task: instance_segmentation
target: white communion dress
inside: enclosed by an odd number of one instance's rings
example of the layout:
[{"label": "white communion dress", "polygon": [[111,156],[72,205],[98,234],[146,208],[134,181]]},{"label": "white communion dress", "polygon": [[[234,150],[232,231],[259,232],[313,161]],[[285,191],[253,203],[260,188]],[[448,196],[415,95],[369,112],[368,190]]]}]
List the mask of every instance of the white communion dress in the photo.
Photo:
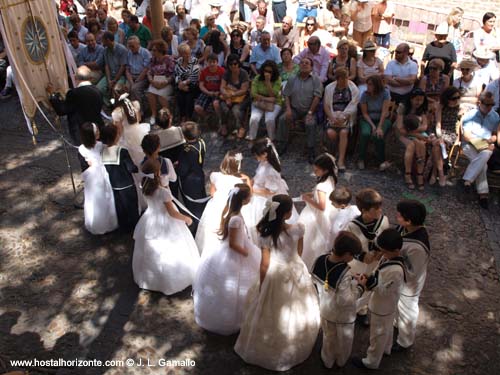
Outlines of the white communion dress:
[{"label": "white communion dress", "polygon": [[207,249],[212,249],[217,246],[218,246],[219,240],[217,233],[220,227],[221,220],[221,216],[228,199],[229,192],[236,184],[243,183],[243,181],[240,177],[224,174],[220,172],[213,172],[210,176],[210,181],[216,190],[212,198],[208,201],[199,223],[195,238],[199,250],[201,255]]},{"label": "white communion dress", "polygon": [[165,203],[173,200],[168,188],[160,187],[150,196],[145,196],[148,207],[140,219],[134,231],[134,238],[135,242],[133,258],[133,268],[134,280],[140,288],[155,291],[159,291],[167,295],[173,294],[183,290],[192,284],[200,261],[198,250],[190,232],[184,221],[171,217],[165,207]]},{"label": "white communion dress", "polygon": [[92,149],[86,148],[83,144],[79,146],[78,150],[81,155],[89,165],[87,169],[81,173],[84,184],[84,207],[85,227],[91,234],[102,234],[113,231],[118,228],[118,223],[113,192],[106,169],[102,161],[102,156],[103,144],[98,141]]},{"label": "white communion dress", "polygon": [[299,218],[299,222],[303,223],[305,227],[304,244],[302,258],[310,271],[316,259],[321,255],[329,251],[328,247],[329,245],[331,226],[331,210],[334,208],[329,199],[330,194],[335,188],[335,182],[330,175],[326,180],[317,184],[314,189],[313,194],[314,200],[318,203],[318,192],[325,192],[326,200],[325,209],[322,211],[307,204],[301,213]]},{"label": "white communion dress", "polygon": [[[281,177],[280,173],[273,168],[271,164],[266,161],[259,162],[253,181],[253,190],[266,189],[274,193],[269,196],[265,196],[254,193],[249,204],[244,206],[241,211],[247,225],[251,238],[256,244],[259,236],[256,227],[260,220],[262,219],[265,207],[266,201],[272,198],[273,195],[284,194],[288,195],[288,186],[285,180]],[[297,210],[293,207],[291,218],[286,222],[289,224],[297,223],[299,216]]]},{"label": "white communion dress", "polygon": [[229,238],[219,242],[217,248],[209,251],[208,255],[203,256],[193,287],[194,311],[196,323],[206,330],[223,335],[229,335],[238,332],[243,319],[243,309],[248,290],[259,280],[259,271],[261,256],[261,250],[252,243],[248,235],[244,220],[241,215],[235,215],[229,219],[229,227],[237,230],[237,243],[249,251],[247,256],[238,253],[229,246]]},{"label": "white communion dress", "polygon": [[270,247],[270,263],[262,285],[258,281],[249,292],[245,316],[235,347],[235,351],[245,362],[276,371],[285,371],[299,364],[307,359],[311,353],[316,341],[320,325],[320,318],[318,297],[311,277],[306,266],[297,251],[297,242],[304,234],[304,226],[298,223],[290,226],[286,232],[282,232],[278,239],[277,246],[273,246],[272,237],[260,238],[260,245]]}]

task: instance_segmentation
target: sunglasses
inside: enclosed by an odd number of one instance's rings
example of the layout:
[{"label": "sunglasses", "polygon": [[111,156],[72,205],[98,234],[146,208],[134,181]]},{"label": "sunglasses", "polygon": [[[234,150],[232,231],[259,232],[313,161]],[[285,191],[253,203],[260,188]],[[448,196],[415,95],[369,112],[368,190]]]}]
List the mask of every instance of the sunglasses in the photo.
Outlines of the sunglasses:
[{"label": "sunglasses", "polygon": [[451,101],[455,101],[460,99],[462,97],[458,96],[452,96],[454,97],[450,97],[449,100]]},{"label": "sunglasses", "polygon": [[472,69],[468,68],[459,68],[463,71],[469,71]]},{"label": "sunglasses", "polygon": [[482,102],[481,104],[486,107],[492,107],[496,104],[494,103],[486,103]]},{"label": "sunglasses", "polygon": [[307,26],[315,26],[315,23],[306,23]]},{"label": "sunglasses", "polygon": [[231,66],[235,66],[239,65],[238,62],[233,62],[229,64]]}]

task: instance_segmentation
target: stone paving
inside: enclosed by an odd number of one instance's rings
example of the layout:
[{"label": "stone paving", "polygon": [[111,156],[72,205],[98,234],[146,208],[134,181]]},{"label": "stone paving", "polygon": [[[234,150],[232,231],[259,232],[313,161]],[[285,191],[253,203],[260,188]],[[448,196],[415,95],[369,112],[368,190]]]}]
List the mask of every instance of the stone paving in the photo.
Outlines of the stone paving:
[{"label": "stone paving", "polygon": [[[190,288],[171,297],[140,290],[134,285],[131,269],[133,238],[116,233],[93,237],[83,228],[83,210],[73,209],[71,185],[60,140],[40,121],[39,145],[33,147],[20,114],[19,104],[13,99],[1,104],[0,133],[0,373],[15,369],[8,361],[15,359],[39,359],[134,360],[135,366],[71,367],[60,366],[39,368],[18,366],[33,375],[52,373],[60,375],[86,374],[266,374],[271,372],[243,363],[233,351],[236,336],[223,337],[205,332],[194,324]],[[487,212],[481,212],[475,202],[465,204],[457,201],[453,187],[439,194],[428,187],[424,193],[407,191],[400,176],[394,169],[381,174],[370,166],[364,172],[351,169],[339,183],[348,185],[354,192],[367,185],[378,189],[384,197],[384,210],[392,221],[395,216],[395,203],[404,196],[423,200],[429,211],[427,225],[431,236],[432,254],[427,284],[422,297],[417,342],[407,353],[385,357],[382,362],[382,374],[500,374],[500,289],[498,273],[500,238],[497,234],[500,221],[499,208],[495,205]],[[310,167],[303,158],[301,138],[296,137],[290,150],[283,159],[284,174],[293,197],[315,186]],[[224,152],[236,145],[233,141],[222,141],[212,134],[207,134],[208,153],[206,173],[216,169]],[[319,356],[320,340],[308,360],[286,374],[326,374],[331,372],[323,368]],[[190,367],[138,367],[137,362],[156,364],[160,358],[172,360],[193,360],[197,365]],[[368,330],[357,326],[353,354],[362,355],[367,349]],[[243,170],[251,176],[257,164],[250,157],[246,144],[240,144],[244,153]],[[340,374],[365,373],[348,365],[334,372]],[[71,164],[77,169],[76,153],[71,151]]]}]

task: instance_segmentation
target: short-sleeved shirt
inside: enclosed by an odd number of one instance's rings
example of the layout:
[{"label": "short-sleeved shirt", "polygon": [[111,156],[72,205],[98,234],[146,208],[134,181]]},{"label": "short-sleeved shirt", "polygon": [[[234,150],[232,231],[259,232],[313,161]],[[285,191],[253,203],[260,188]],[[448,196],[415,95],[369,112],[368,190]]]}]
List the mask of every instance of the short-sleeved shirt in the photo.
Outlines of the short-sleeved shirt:
[{"label": "short-sleeved shirt", "polygon": [[274,31],[272,38],[272,43],[276,44],[279,49],[288,48],[293,51],[295,43],[299,43],[299,33],[297,28],[294,27],[290,29],[289,34],[284,34],[282,28],[279,28]]},{"label": "short-sleeved shirt", "polygon": [[[251,94],[253,98],[257,95],[268,96],[268,91],[264,81],[260,79],[260,75],[257,75],[252,82],[251,89]],[[276,104],[281,106],[283,101],[281,93],[281,79],[279,76],[272,84],[273,92],[276,99]]]},{"label": "short-sleeved shirt", "polygon": [[200,83],[203,82],[207,90],[212,91],[219,91],[222,79],[225,71],[223,67],[218,66],[216,72],[210,72],[209,67],[205,68],[201,71],[200,78]]},{"label": "short-sleeved shirt", "polygon": [[[388,76],[400,77],[401,78],[411,76],[416,76],[418,72],[418,67],[415,62],[408,58],[406,62],[402,64],[396,60],[389,61],[385,70],[385,75]],[[400,95],[404,95],[410,92],[414,85],[410,84],[412,85],[396,87],[388,85],[390,91]]]},{"label": "short-sleeved shirt", "polygon": [[132,31],[134,30],[130,29],[126,36],[128,40],[128,38],[133,35],[137,36],[139,38],[141,46],[145,48],[147,48],[147,46],[152,37],[151,31],[145,26],[142,24],[140,24],[138,30],[136,31]]},{"label": "short-sleeved shirt", "polygon": [[249,81],[249,76],[247,72],[243,69],[240,69],[238,80],[237,82],[233,82],[231,78],[231,72],[228,70],[226,70],[223,76],[223,78],[227,83],[228,85],[237,90],[241,89],[242,84]]},{"label": "short-sleeved shirt", "polygon": [[489,139],[494,131],[496,131],[498,127],[500,121],[500,117],[496,111],[491,110],[487,115],[483,115],[479,109],[473,109],[465,114],[463,118],[463,125],[464,131],[470,131],[473,137],[478,138],[485,139]]},{"label": "short-sleeved shirt", "polygon": [[127,65],[132,75],[139,75],[144,69],[148,67],[151,61],[151,54],[146,48],[140,47],[138,53],[132,53],[129,49],[127,56]]},{"label": "short-sleeved shirt", "polygon": [[[369,31],[372,27],[372,22],[371,15],[373,6],[371,4],[365,3],[366,4],[363,10],[357,13],[356,21],[353,21],[353,29],[360,32],[364,32]],[[359,2],[354,0],[351,4],[351,14],[356,10]]]},{"label": "short-sleeved shirt", "polygon": [[375,122],[379,121],[380,119],[384,101],[390,100],[390,94],[388,90],[384,89],[378,96],[374,97],[370,95],[365,91],[362,95],[360,100],[360,104],[367,104],[368,114],[371,120]]},{"label": "short-sleeved shirt", "polygon": [[104,53],[104,61],[109,68],[113,79],[118,72],[121,66],[127,64],[127,56],[128,52],[127,48],[120,44],[115,43],[113,47],[106,47]]},{"label": "short-sleeved shirt", "polygon": [[[323,86],[319,78],[316,74],[312,73],[305,79],[303,79],[298,75],[289,78],[283,91],[283,95],[290,98],[292,108],[303,113],[309,111],[314,97],[322,98]],[[295,94],[300,93],[300,96]]]},{"label": "short-sleeved shirt", "polygon": [[252,54],[250,59],[250,63],[255,63],[258,70],[261,66],[266,60],[272,60],[277,64],[281,63],[281,58],[279,49],[275,45],[271,44],[269,48],[264,51],[261,47],[261,45],[256,46],[252,51]]},{"label": "short-sleeved shirt", "polygon": [[102,68],[104,64],[104,54],[105,48],[100,45],[96,44],[96,49],[91,50],[89,46],[84,47],[84,49],[78,54],[77,63],[78,66],[87,65],[85,63],[94,62]]}]

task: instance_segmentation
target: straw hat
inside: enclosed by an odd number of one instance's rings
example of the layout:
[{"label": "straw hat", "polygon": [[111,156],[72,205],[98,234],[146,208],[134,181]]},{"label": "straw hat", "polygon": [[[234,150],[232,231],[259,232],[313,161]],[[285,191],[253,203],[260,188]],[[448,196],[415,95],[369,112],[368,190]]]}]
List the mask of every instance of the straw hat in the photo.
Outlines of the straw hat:
[{"label": "straw hat", "polygon": [[214,7],[222,7],[222,2],[219,0],[212,0],[208,2],[208,5]]},{"label": "straw hat", "polygon": [[477,59],[482,59],[489,60],[494,58],[495,56],[495,54],[485,48],[479,48],[473,51],[473,56]]},{"label": "straw hat", "polygon": [[344,45],[349,45],[349,41],[346,39],[341,39],[337,44],[336,48],[338,49]]},{"label": "straw hat", "polygon": [[172,1],[166,1],[163,6],[163,13],[175,13],[175,10]]},{"label": "straw hat", "polygon": [[436,35],[448,35],[449,26],[448,26],[447,22],[442,22],[444,23],[439,24],[434,33]]},{"label": "straw hat", "polygon": [[376,51],[377,47],[373,41],[369,40],[367,40],[364,44],[362,51]]},{"label": "straw hat", "polygon": [[476,70],[479,69],[479,66],[476,61],[470,58],[464,58],[459,64],[459,69],[465,68],[466,69]]}]

